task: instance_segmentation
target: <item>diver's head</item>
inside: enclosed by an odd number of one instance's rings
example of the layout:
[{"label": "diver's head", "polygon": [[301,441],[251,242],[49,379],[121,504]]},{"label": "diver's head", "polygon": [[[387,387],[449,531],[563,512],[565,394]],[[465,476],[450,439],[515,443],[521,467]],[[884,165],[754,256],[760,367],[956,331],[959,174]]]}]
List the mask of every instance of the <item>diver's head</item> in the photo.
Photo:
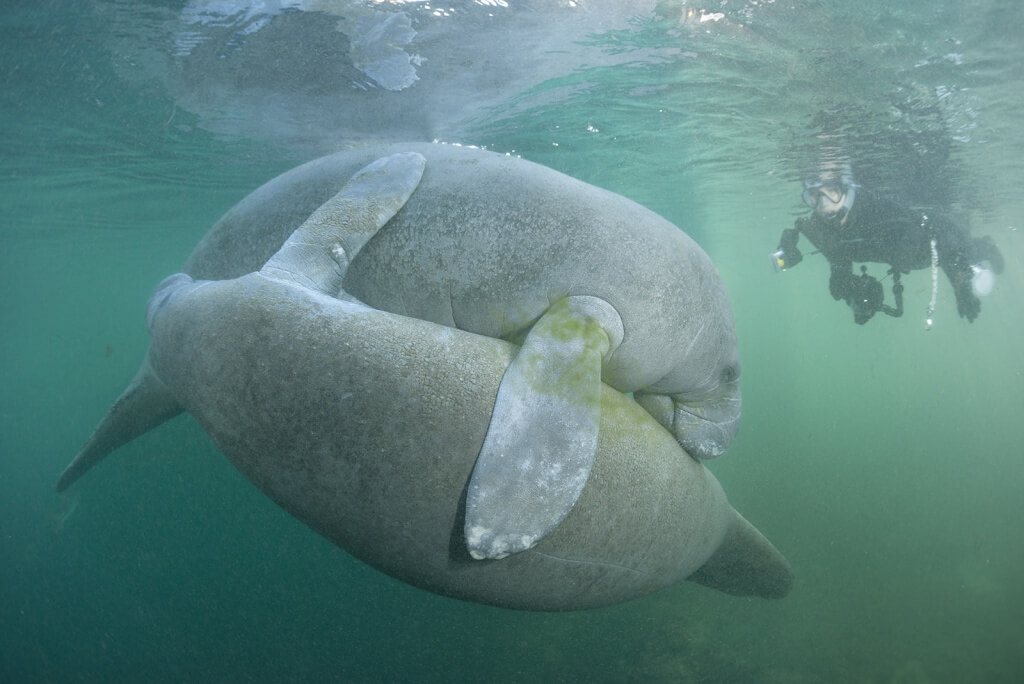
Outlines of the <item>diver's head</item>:
[{"label": "diver's head", "polygon": [[855,185],[838,180],[830,181],[804,181],[803,200],[806,205],[813,209],[815,214],[826,219],[836,218],[843,219],[853,206],[855,195]]},{"label": "diver's head", "polygon": [[856,189],[848,163],[843,163],[836,168],[833,164],[820,169],[814,178],[805,178],[803,182],[803,200],[806,205],[813,209],[815,214],[826,219],[843,219],[853,206]]},{"label": "diver's head", "polygon": [[846,191],[839,184],[829,183],[804,183],[803,200],[806,205],[813,209],[815,213],[823,217],[829,217],[838,213],[843,209],[846,198]]}]

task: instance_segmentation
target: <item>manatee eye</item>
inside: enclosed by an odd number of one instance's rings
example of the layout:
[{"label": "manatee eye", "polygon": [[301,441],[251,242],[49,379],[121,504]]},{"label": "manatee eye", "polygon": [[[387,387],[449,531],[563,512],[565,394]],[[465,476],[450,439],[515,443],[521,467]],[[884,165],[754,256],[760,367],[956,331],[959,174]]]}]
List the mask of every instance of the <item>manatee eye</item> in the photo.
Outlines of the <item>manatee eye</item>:
[{"label": "manatee eye", "polygon": [[730,383],[738,379],[739,375],[739,365],[729,365],[722,368],[720,375],[720,384]]}]

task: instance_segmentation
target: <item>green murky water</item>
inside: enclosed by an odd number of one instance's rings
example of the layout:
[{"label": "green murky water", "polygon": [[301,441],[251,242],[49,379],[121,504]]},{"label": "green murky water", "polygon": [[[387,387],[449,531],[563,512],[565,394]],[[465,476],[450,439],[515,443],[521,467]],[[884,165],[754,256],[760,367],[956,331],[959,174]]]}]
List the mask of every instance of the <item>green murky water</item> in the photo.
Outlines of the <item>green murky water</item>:
[{"label": "green murky water", "polygon": [[[637,3],[631,19],[613,2],[556,10],[467,3],[444,7],[292,2],[277,16],[213,13],[229,3],[10,2],[0,12],[0,542],[0,681],[378,681],[1016,682],[1024,678],[1024,506],[1022,316],[1024,202],[1017,186],[1024,154],[1023,6],[1014,0],[838,3],[737,2],[682,5]],[[717,262],[732,297],[744,360],[744,423],[734,447],[711,465],[735,505],[786,553],[799,577],[792,595],[779,602],[733,598],[686,584],[622,606],[575,614],[525,614],[460,603],[407,587],[362,565],[278,509],[226,463],[191,418],[179,418],[121,450],[64,497],[53,493],[53,482],[135,370],[148,342],[143,309],[153,285],[179,267],[204,230],[248,191],[294,164],[371,137],[466,142],[521,155],[638,200],[689,231]],[[940,281],[935,327],[924,332],[931,278],[923,270],[905,277],[907,314],[855,327],[848,309],[829,298],[825,259],[809,256],[799,269],[776,275],[767,262],[781,232],[802,210],[798,180],[826,144],[842,148],[862,184],[885,189],[916,205],[941,207],[1000,245],[1007,265],[973,325],[958,318],[949,284]],[[373,86],[405,74],[330,72],[335,25],[377,11],[404,11],[423,41],[416,85],[393,91]],[[513,37],[506,48],[486,50],[496,24]],[[441,82],[448,99],[419,96]]]}]

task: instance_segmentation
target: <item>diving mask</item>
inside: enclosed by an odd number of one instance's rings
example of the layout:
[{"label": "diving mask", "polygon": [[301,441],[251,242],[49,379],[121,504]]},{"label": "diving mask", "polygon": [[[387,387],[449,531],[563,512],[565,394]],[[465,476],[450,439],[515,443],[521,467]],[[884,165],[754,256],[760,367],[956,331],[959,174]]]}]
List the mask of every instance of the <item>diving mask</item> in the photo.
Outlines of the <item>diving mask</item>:
[{"label": "diving mask", "polygon": [[846,193],[836,185],[823,183],[805,185],[802,197],[804,203],[818,213],[828,215],[835,214],[846,206]]}]

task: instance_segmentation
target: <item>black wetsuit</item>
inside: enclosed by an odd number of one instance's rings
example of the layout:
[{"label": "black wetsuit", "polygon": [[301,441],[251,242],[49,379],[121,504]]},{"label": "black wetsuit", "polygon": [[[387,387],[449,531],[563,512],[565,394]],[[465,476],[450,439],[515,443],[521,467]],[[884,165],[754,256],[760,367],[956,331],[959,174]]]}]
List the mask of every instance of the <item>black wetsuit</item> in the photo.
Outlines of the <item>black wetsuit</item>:
[{"label": "black wetsuit", "polygon": [[980,301],[972,290],[973,264],[989,255],[985,253],[996,248],[987,238],[974,239],[947,218],[928,211],[913,210],[858,189],[853,206],[846,215],[824,218],[815,213],[795,220],[794,228],[784,230],[780,242],[786,269],[803,259],[796,244],[801,233],[829,260],[831,266],[830,291],[834,299],[847,301],[855,311],[855,321],[865,323],[880,305],[865,315],[863,308],[858,316],[858,303],[863,303],[865,288],[869,280],[882,292],[875,279],[853,274],[853,263],[887,263],[897,282],[898,293],[902,291],[898,281],[899,274],[932,267],[931,239],[935,239],[938,266],[943,269],[955,291],[959,314],[973,322],[980,310]]}]

